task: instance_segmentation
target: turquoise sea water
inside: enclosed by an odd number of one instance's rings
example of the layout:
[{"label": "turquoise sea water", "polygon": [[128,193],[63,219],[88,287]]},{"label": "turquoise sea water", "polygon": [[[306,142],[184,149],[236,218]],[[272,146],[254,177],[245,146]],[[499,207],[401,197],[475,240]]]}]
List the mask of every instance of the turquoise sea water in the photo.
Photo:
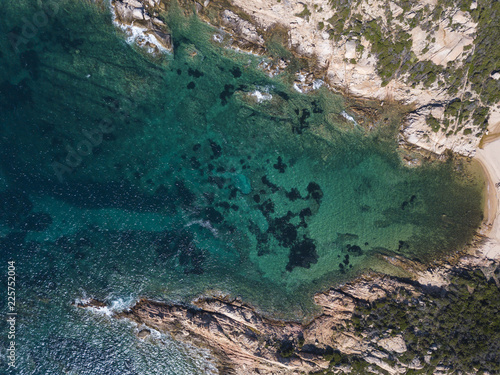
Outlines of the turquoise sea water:
[{"label": "turquoise sea water", "polygon": [[[304,96],[290,86],[287,74],[272,79],[257,67],[263,58],[226,49],[211,38],[216,31],[193,18],[171,17],[175,54],[153,59],[125,42],[125,37],[112,26],[109,12],[83,2],[57,2],[57,13],[52,2],[1,2],[0,77],[0,253],[3,291],[6,287],[7,260],[15,260],[17,268],[17,369],[9,371],[5,365],[7,340],[1,339],[2,372],[25,374],[203,374],[211,371],[204,358],[207,353],[178,344],[162,334],[141,342],[135,337],[133,325],[72,307],[73,301],[94,296],[119,310],[142,296],[173,301],[187,301],[203,292],[216,291],[237,295],[273,315],[299,318],[312,312],[311,294],[369,268],[378,253],[398,254],[423,260],[460,247],[470,239],[481,218],[481,186],[467,183],[450,163],[429,163],[417,168],[404,167],[396,153],[396,142],[387,138],[386,130],[368,132],[342,120],[343,100],[323,89]],[[16,37],[40,10],[49,16],[21,42]],[[272,99],[259,103],[252,94],[257,90],[272,95]],[[7,311],[6,298],[0,298],[0,309]],[[6,321],[2,321],[2,333],[7,331]]]}]

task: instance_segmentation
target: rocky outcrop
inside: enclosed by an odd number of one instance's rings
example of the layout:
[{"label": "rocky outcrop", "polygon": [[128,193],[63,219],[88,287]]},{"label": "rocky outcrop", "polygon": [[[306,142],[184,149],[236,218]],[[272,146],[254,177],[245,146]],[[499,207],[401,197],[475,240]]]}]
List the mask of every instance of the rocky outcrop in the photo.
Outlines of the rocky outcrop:
[{"label": "rocky outcrop", "polygon": [[[271,320],[241,301],[217,296],[198,298],[190,306],[142,300],[129,310],[115,315],[170,334],[177,340],[208,348],[212,351],[221,373],[242,374],[296,374],[327,369],[333,356],[339,353],[358,356],[371,365],[375,373],[381,369],[391,374],[401,374],[411,369],[422,369],[430,360],[432,347],[423,361],[415,358],[408,363],[394,359],[407,352],[407,343],[403,336],[387,331],[376,335],[355,331],[356,309],[390,298],[402,290],[418,302],[422,294],[449,287],[451,271],[476,269],[500,285],[497,275],[498,260],[479,252],[452,263],[425,270],[422,264],[387,256],[387,262],[405,269],[412,277],[408,281],[377,274],[368,274],[348,284],[315,295],[314,300],[323,312],[308,323]],[[479,125],[473,121],[476,102],[480,102],[478,95],[471,91],[466,76],[457,92],[452,93],[444,87],[445,72],[438,70],[434,82],[412,84],[410,73],[400,73],[386,83],[380,73],[374,43],[362,35],[319,26],[339,15],[339,9],[333,9],[326,0],[308,0],[304,2],[281,2],[233,0],[232,4],[249,16],[244,17],[233,9],[223,9],[220,14],[221,26],[241,45],[253,51],[265,50],[265,32],[278,24],[288,27],[289,48],[304,56],[315,57],[320,75],[310,72],[298,72],[295,84],[298,90],[306,91],[324,82],[332,87],[354,95],[386,101],[395,100],[415,106],[401,130],[406,141],[439,154],[449,149],[464,155],[473,155],[480,139]],[[408,10],[392,1],[388,6],[376,0],[354,1],[347,20],[358,19],[361,24],[374,21],[382,26],[382,37],[392,38],[390,22],[402,33],[407,33],[412,41],[409,53],[411,64],[431,61],[433,68],[447,66],[459,69],[470,54],[475,28],[468,12],[451,8],[443,9],[446,20],[430,28],[411,21],[416,17],[430,21],[426,2],[411,3]],[[142,25],[149,32],[160,24],[152,20],[157,3],[133,0],[117,1],[113,2],[120,25]],[[262,63],[264,69],[278,75],[288,64],[286,60]],[[79,307],[103,308],[102,303],[91,301]],[[199,12],[215,4],[206,2],[196,8]],[[447,374],[449,369],[437,365],[436,370]],[[490,121],[499,121],[499,116],[490,116]],[[141,336],[146,337],[148,333],[142,330]],[[347,366],[344,372],[354,372]]]},{"label": "rocky outcrop", "polygon": [[[327,369],[334,347],[346,353],[367,353],[373,350],[373,344],[361,340],[350,332],[341,332],[341,328],[350,320],[357,303],[383,297],[390,291],[398,287],[401,283],[386,276],[378,275],[368,275],[357,281],[337,290],[333,289],[315,296],[315,302],[324,309],[322,314],[306,324],[288,321],[280,321],[267,318],[239,300],[220,297],[205,297],[192,301],[192,306],[141,300],[128,311],[116,314],[116,318],[126,318],[160,331],[170,333],[174,339],[210,349],[222,374],[296,374]],[[76,306],[86,308],[93,307],[99,309],[103,306],[101,302],[93,300]],[[387,340],[383,344],[399,352],[404,344]],[[141,338],[147,335],[143,328],[139,333]]]},{"label": "rocky outcrop", "polygon": [[[469,101],[480,103],[479,95],[471,89],[466,77],[462,77],[457,89],[449,90],[449,72],[438,67],[446,67],[450,72],[460,68],[473,51],[472,44],[475,36],[476,26],[468,12],[455,8],[444,8],[439,20],[435,20],[431,5],[424,2],[401,3],[397,2],[382,2],[375,0],[359,0],[350,2],[348,13],[339,3],[323,0],[310,0],[302,2],[273,2],[266,0],[247,1],[233,0],[232,3],[251,16],[259,30],[266,30],[278,24],[288,27],[288,46],[299,54],[314,58],[319,68],[324,70],[321,78],[334,88],[351,95],[384,101],[394,100],[415,106],[415,111],[411,112],[403,128],[402,134],[408,142],[441,155],[447,149],[466,156],[473,156],[483,130],[478,123],[473,121],[472,112],[465,116],[444,111],[452,101],[462,97],[467,93]],[[400,60],[395,67],[384,73],[381,59],[390,59],[391,55]],[[378,46],[376,38],[395,41],[387,51]],[[434,122],[429,122],[430,106],[437,114],[437,106],[442,109]],[[372,25],[376,36],[370,37],[363,35]],[[407,46],[397,43],[401,36],[408,38]],[[403,48],[400,58],[392,49]],[[429,74],[434,76],[429,82],[424,82]],[[238,29],[233,29],[234,34],[238,34]]]},{"label": "rocky outcrop", "polygon": [[431,104],[424,105],[409,113],[406,119],[406,123],[402,127],[402,133],[406,141],[411,144],[421,147],[434,153],[439,155],[443,154],[446,150],[452,150],[459,154],[467,156],[474,156],[480,141],[480,137],[473,136],[469,137],[462,135],[446,134],[440,131],[434,131],[429,124],[429,119],[435,119],[434,121],[445,120],[445,113],[448,102],[444,102],[435,102]]},{"label": "rocky outcrop", "polygon": [[159,12],[165,9],[160,0],[113,0],[111,4],[113,15],[113,22],[119,27],[128,35],[128,41],[137,43],[140,46],[147,48],[148,52],[156,54],[174,51],[173,50],[171,35],[166,24],[158,18]]},{"label": "rocky outcrop", "polygon": [[[479,248],[475,252],[435,267],[423,270],[413,260],[410,264],[409,279],[400,279],[376,273],[368,273],[349,283],[315,295],[313,300],[323,312],[308,322],[283,321],[271,319],[240,300],[219,295],[204,296],[192,301],[190,305],[141,300],[128,310],[116,313],[113,317],[132,320],[138,324],[137,334],[140,339],[148,337],[151,329],[169,333],[175,340],[210,349],[220,374],[248,375],[253,374],[300,374],[325,370],[341,355],[354,355],[370,366],[370,373],[377,373],[382,369],[391,374],[404,374],[410,369],[421,369],[425,365],[416,357],[402,360],[408,349],[406,339],[400,334],[393,334],[392,330],[365,332],[356,325],[360,312],[368,306],[376,306],[391,302],[420,306],[430,294],[445,290],[453,276],[465,271],[480,272],[500,286],[496,270],[500,268],[500,261]],[[75,302],[76,306],[83,308],[110,311],[101,301],[89,300]],[[336,370],[342,373],[357,373],[350,366],[337,360]],[[429,363],[434,346],[430,346],[427,361]],[[471,294],[475,288],[468,288]]]},{"label": "rocky outcrop", "polygon": [[221,19],[222,25],[231,30],[238,35],[239,38],[248,43],[253,44],[263,45],[265,41],[262,36],[258,34],[255,26],[249,22],[242,19],[236,14],[232,11],[225,9],[221,15]]},{"label": "rocky outcrop", "polygon": [[[184,0],[180,2],[187,12],[195,11],[207,22],[211,22],[220,29],[214,33],[214,41],[224,42],[226,46],[260,54],[266,54],[266,40],[277,33],[285,35],[287,47],[296,54],[314,61],[314,72],[299,71],[294,86],[299,91],[306,92],[326,84],[345,94],[382,101],[397,101],[414,107],[402,127],[401,134],[407,142],[438,154],[449,150],[467,156],[473,156],[482,136],[487,133],[487,125],[493,126],[498,120],[494,110],[483,104],[479,92],[475,92],[468,79],[465,64],[473,53],[477,27],[471,16],[470,10],[443,4],[437,11],[432,1],[409,2],[372,0],[353,0],[346,9],[341,0],[307,0],[299,2],[259,0],[252,1],[232,0],[228,3],[217,1],[198,2]],[[172,51],[171,37],[166,26],[157,16],[171,3],[167,0],[113,0],[112,5],[116,24],[128,34],[130,40],[147,47],[153,53]],[[272,75],[279,74],[289,62],[280,59],[263,63],[262,67]]]}]

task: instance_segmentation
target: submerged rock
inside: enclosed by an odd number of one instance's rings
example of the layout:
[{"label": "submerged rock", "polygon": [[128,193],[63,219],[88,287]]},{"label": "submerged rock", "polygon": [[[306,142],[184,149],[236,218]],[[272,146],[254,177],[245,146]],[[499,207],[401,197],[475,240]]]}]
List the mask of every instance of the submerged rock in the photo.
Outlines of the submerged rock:
[{"label": "submerged rock", "polygon": [[249,179],[244,175],[243,174],[239,174],[235,176],[234,175],[233,180],[232,180],[236,188],[237,189],[243,194],[249,194],[252,190],[251,184]]},{"label": "submerged rock", "polygon": [[137,333],[137,337],[141,339],[145,339],[146,337],[150,336],[151,332],[151,331],[147,329],[143,329],[141,330]]}]

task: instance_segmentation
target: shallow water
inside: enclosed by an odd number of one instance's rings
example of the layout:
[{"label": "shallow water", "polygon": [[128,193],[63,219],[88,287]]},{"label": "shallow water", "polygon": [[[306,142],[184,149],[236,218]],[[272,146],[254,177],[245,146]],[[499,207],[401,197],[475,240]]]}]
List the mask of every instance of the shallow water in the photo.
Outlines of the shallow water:
[{"label": "shallow water", "polygon": [[[311,294],[335,282],[342,281],[374,264],[376,253],[395,253],[424,261],[466,244],[481,220],[481,184],[471,184],[449,163],[428,163],[418,168],[403,167],[396,153],[397,143],[381,130],[368,133],[359,126],[345,125],[343,99],[322,89],[305,96],[290,87],[287,74],[273,79],[257,68],[263,58],[231,51],[213,41],[214,30],[194,19],[170,18],[175,43],[175,54],[154,59],[124,42],[125,37],[113,27],[109,13],[75,2],[61,2],[57,12],[16,51],[12,48],[12,34],[22,33],[24,18],[29,20],[41,9],[35,1],[2,4],[1,42],[0,99],[0,240],[2,265],[12,258],[17,263],[18,338],[18,374],[201,374],[210,371],[201,351],[184,347],[163,335],[139,342],[131,324],[74,308],[71,302],[91,296],[123,308],[142,296],[173,301],[189,301],[192,297],[211,290],[232,293],[279,317],[299,318],[314,311]],[[252,93],[269,94],[259,103]],[[6,300],[1,300],[2,311],[6,309]]]}]

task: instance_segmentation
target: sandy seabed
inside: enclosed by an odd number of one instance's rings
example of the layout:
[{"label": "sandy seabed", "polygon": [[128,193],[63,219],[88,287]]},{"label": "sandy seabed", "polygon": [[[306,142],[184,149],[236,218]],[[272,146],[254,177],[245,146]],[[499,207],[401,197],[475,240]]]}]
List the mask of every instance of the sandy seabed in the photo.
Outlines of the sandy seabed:
[{"label": "sandy seabed", "polygon": [[487,195],[485,205],[485,220],[488,230],[486,234],[489,239],[480,250],[486,257],[492,259],[500,259],[500,202],[499,198],[500,190],[500,139],[497,139],[477,149],[476,158],[484,168],[487,179]]}]

